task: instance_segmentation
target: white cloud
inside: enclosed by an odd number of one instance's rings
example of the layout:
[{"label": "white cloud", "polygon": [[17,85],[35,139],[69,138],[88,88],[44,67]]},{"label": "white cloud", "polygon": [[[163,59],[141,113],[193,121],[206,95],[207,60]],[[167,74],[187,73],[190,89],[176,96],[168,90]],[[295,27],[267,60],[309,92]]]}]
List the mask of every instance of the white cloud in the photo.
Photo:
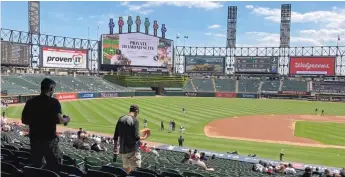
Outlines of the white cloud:
[{"label": "white cloud", "polygon": [[[337,10],[336,12],[337,7],[333,7],[331,11],[312,11],[304,13],[294,12],[293,10],[291,13],[291,23],[311,23],[324,24],[328,28],[345,28],[345,10]],[[247,9],[251,9],[252,13],[259,16],[264,16],[265,19],[274,22],[280,22],[281,10],[276,8],[272,8],[260,7],[259,6],[255,7],[246,6]]]},{"label": "white cloud", "polygon": [[255,7],[252,5],[246,5],[245,7],[248,9],[253,9]]},{"label": "white cloud", "polygon": [[77,20],[83,20],[85,18],[81,17],[78,17]]},{"label": "white cloud", "polygon": [[224,38],[227,36],[225,34],[217,33],[211,33],[207,32],[209,33],[204,33],[204,35],[209,36],[220,38]]},{"label": "white cloud", "polygon": [[148,14],[153,12],[152,8],[153,8],[165,5],[170,6],[182,7],[193,8],[199,8],[207,10],[210,10],[220,8],[224,6],[222,4],[218,2],[206,1],[155,1],[147,2],[140,4],[135,4],[125,1],[127,2],[121,2],[120,5],[128,7],[128,10],[133,11],[138,13],[147,15]]},{"label": "white cloud", "polygon": [[207,27],[210,29],[216,29],[220,28],[220,25],[219,24],[215,24]]}]

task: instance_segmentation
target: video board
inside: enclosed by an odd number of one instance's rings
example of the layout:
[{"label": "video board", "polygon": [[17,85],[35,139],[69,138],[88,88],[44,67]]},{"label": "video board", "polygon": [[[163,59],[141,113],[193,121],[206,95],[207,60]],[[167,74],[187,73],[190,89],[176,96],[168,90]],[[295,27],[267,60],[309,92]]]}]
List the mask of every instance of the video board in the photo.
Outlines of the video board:
[{"label": "video board", "polygon": [[5,64],[12,65],[28,67],[30,65],[30,61],[29,52],[30,48],[29,45],[23,44],[14,43],[3,41],[1,41],[1,64]]},{"label": "video board", "polygon": [[185,72],[188,73],[224,73],[225,67],[225,57],[215,56],[185,56]]},{"label": "video board", "polygon": [[235,57],[235,73],[277,73],[278,71],[278,57],[276,56],[257,56],[251,57],[253,56],[247,56],[249,57],[243,56],[245,57]]},{"label": "video board", "polygon": [[120,34],[102,35],[102,49],[101,64],[106,65],[114,65],[137,66],[142,66],[165,67],[171,67],[173,58],[173,41],[141,33],[123,33],[125,34]]}]

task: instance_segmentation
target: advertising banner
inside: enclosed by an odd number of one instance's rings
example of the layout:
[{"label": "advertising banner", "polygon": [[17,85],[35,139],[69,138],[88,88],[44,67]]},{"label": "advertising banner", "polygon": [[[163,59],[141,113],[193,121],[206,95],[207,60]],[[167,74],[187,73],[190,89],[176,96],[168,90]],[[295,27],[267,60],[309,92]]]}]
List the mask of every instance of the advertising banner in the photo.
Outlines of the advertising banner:
[{"label": "advertising banner", "polygon": [[258,98],[258,94],[254,94],[244,93],[237,93],[237,98],[254,98],[252,99]]},{"label": "advertising banner", "polygon": [[115,92],[101,92],[100,95],[100,97],[106,98],[111,97],[119,97],[119,93]]},{"label": "advertising banner", "polygon": [[290,75],[324,75],[331,76],[335,75],[335,57],[290,57]]},{"label": "advertising banner", "polygon": [[78,99],[78,97],[77,93],[56,93],[55,96],[56,99],[61,100],[71,100]]},{"label": "advertising banner", "polygon": [[217,92],[215,93],[216,97],[233,98],[236,98],[237,97],[237,93],[231,92]]},{"label": "advertising banner", "polygon": [[62,48],[46,47],[42,47],[42,52],[41,67],[62,68],[84,69],[87,69],[87,50],[66,49]]},{"label": "advertising banner", "polygon": [[185,92],[184,95],[190,97],[194,97],[198,96],[198,93],[196,92]]},{"label": "advertising banner", "polygon": [[4,103],[9,104],[14,104],[19,103],[19,99],[16,97],[2,97],[1,99]]},{"label": "advertising banner", "polygon": [[99,93],[78,93],[78,98],[80,99],[91,98],[95,98],[99,97]]},{"label": "advertising banner", "polygon": [[152,36],[140,33],[129,33],[125,34],[102,35],[102,64],[122,65],[141,66],[171,67],[172,63],[173,53],[173,41],[166,39],[161,39],[157,37]]},{"label": "advertising banner", "polygon": [[285,94],[300,95],[308,95],[309,94],[310,96],[310,91],[309,93],[305,91],[306,92],[302,91],[282,91],[278,93]]}]

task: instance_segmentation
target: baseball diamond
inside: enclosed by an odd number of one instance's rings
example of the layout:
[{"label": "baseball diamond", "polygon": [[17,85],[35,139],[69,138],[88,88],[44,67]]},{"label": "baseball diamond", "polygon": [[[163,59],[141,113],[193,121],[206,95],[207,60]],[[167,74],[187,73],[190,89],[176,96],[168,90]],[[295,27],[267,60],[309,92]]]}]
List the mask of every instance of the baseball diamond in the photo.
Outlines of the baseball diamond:
[{"label": "baseball diamond", "polygon": [[[237,150],[241,154],[251,154],[255,153],[262,158],[278,159],[279,151],[285,151],[285,160],[338,167],[344,166],[345,150],[345,139],[344,135],[345,125],[345,105],[341,103],[311,102],[305,101],[250,99],[199,98],[169,97],[137,97],[125,99],[113,98],[73,101],[66,101],[62,103],[62,109],[73,118],[70,127],[78,128],[82,126],[89,131],[105,133],[111,135],[114,131],[114,127],[117,118],[126,112],[129,104],[136,104],[141,105],[141,119],[147,118],[149,127],[154,135],[148,141],[177,145],[175,138],[179,136],[178,132],[170,133],[160,131],[160,124],[162,120],[167,125],[170,120],[174,120],[178,126],[183,125],[186,130],[184,134],[185,146],[196,148],[210,149],[220,152],[224,152]],[[8,117],[19,118],[23,107],[12,105],[8,111]],[[326,116],[313,115],[315,107],[323,108],[326,112]],[[301,133],[306,131],[316,136],[309,137]],[[328,122],[337,122],[336,126],[329,127]],[[186,109],[186,114],[181,113],[182,106]],[[293,121],[298,121],[297,126],[292,127]],[[206,130],[211,128],[215,130],[210,133]],[[309,125],[308,131],[302,129]]]}]

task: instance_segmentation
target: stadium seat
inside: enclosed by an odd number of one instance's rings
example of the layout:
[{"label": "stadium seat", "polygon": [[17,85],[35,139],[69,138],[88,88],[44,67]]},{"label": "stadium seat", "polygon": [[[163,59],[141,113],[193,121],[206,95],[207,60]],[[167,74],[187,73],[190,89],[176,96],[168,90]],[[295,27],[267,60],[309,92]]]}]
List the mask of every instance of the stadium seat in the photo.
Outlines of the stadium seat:
[{"label": "stadium seat", "polygon": [[89,156],[87,156],[87,158],[86,156],[84,160],[85,162],[85,168],[87,172],[89,169],[96,170],[100,170],[102,166],[103,165],[101,160],[98,158],[93,157]]},{"label": "stadium seat", "polygon": [[75,160],[74,160],[70,157],[64,154],[63,157],[63,164],[66,165],[71,165],[75,166],[76,164]]},{"label": "stadium seat", "polygon": [[180,174],[170,172],[162,172],[160,176],[161,177],[184,177]]},{"label": "stadium seat", "polygon": [[74,175],[80,177],[81,177],[85,174],[78,168],[73,166],[67,165],[60,165],[59,167],[60,175],[61,177],[65,176]]},{"label": "stadium seat", "polygon": [[23,151],[13,151],[15,156],[16,156],[18,161],[17,161],[20,167],[29,166],[31,166],[32,162],[31,161],[31,154],[27,152]]},{"label": "stadium seat", "polygon": [[54,172],[49,170],[36,168],[27,166],[26,165],[23,169],[23,176],[26,177],[60,177],[59,175]]},{"label": "stadium seat", "polygon": [[86,177],[117,177],[116,175],[106,172],[95,170],[89,170],[86,175],[83,176]]},{"label": "stadium seat", "polygon": [[139,171],[131,171],[129,175],[131,175],[137,177],[158,177],[155,175],[147,172]]},{"label": "stadium seat", "polygon": [[17,158],[11,150],[5,148],[1,148],[1,155],[2,159],[1,160],[5,162],[12,163],[17,163]]},{"label": "stadium seat", "polygon": [[183,176],[186,177],[206,177],[204,175],[196,173],[190,172],[183,172]]},{"label": "stadium seat", "polygon": [[107,166],[102,166],[101,171],[106,172],[113,174],[114,174],[119,177],[126,177],[127,175],[127,173],[122,169],[117,167]]},{"label": "stadium seat", "polygon": [[3,162],[1,162],[1,176],[4,176],[2,175],[6,176],[19,177],[21,175],[22,175],[20,171],[13,165],[9,163]]},{"label": "stadium seat", "polygon": [[160,176],[154,171],[149,169],[141,168],[137,168],[136,171],[140,171],[150,173],[155,175],[156,176]]}]

